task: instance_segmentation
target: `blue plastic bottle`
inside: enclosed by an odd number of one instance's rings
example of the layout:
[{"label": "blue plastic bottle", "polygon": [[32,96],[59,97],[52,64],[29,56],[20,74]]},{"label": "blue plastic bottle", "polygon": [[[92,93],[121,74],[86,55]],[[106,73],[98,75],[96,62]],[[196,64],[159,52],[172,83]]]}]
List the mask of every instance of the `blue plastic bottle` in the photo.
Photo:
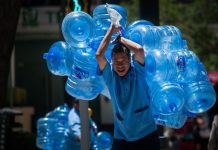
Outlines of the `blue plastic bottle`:
[{"label": "blue plastic bottle", "polygon": [[50,112],[46,114],[46,117],[52,119],[56,119],[57,121],[53,127],[52,130],[53,130],[53,134],[52,139],[55,141],[52,146],[52,150],[60,150],[64,148],[65,137],[64,139],[65,130],[68,128],[68,115],[70,111],[70,109],[65,102],[64,104],[60,105]]},{"label": "blue plastic bottle", "polygon": [[50,72],[56,75],[64,76],[68,76],[70,73],[70,67],[72,64],[73,52],[68,46],[65,42],[61,41],[59,41],[52,44],[52,46],[50,48],[48,53],[44,53],[43,58],[47,61],[47,65]]},{"label": "blue plastic bottle", "polygon": [[163,51],[159,49],[153,49],[155,50],[147,51],[146,50],[145,57],[146,75],[147,73],[146,77],[148,82],[156,81],[157,82],[162,81],[166,81],[167,79],[168,74],[169,70],[169,62],[167,58],[167,54]]},{"label": "blue plastic bottle", "polygon": [[68,115],[70,111],[70,109],[67,105],[66,103],[63,104],[54,109],[53,112],[55,118],[58,119],[58,124],[60,127],[64,127],[66,129],[68,126]]},{"label": "blue plastic bottle", "polygon": [[[111,22],[111,19],[106,9],[107,5],[103,4],[105,5],[98,5],[93,11],[93,19],[95,27],[95,36],[99,37],[100,36],[104,36],[110,26]],[[109,8],[110,7],[118,12],[122,17],[122,19],[120,21],[120,25],[121,25],[123,29],[125,29],[127,21],[127,10],[123,7],[119,5],[111,4],[109,4]]]},{"label": "blue plastic bottle", "polygon": [[169,60],[170,66],[169,64],[168,80],[177,82],[178,83],[184,83],[191,82],[194,80],[196,80],[198,72],[198,59],[192,55],[191,56],[190,52],[183,49],[178,49],[180,50],[171,51],[167,53],[167,59]]},{"label": "blue plastic bottle", "polygon": [[80,11],[75,11],[66,15],[62,23],[62,31],[64,38],[69,45],[73,47],[83,48],[88,46],[93,36],[93,34],[94,26],[93,21],[90,15],[84,12]]},{"label": "blue plastic bottle", "polygon": [[173,114],[178,112],[183,108],[185,100],[184,97],[184,92],[180,85],[177,83],[165,82],[161,82],[157,83],[153,82],[152,85],[149,86],[151,95],[151,102],[152,108],[156,110],[156,112],[160,114],[167,115]]},{"label": "blue plastic bottle", "polygon": [[168,50],[169,51],[176,50],[177,48],[177,50],[182,48],[182,36],[180,30],[174,26],[170,26],[164,25],[166,26],[157,26],[155,30],[156,34],[157,34],[156,38],[156,41],[160,42],[159,43],[159,48],[163,48]]},{"label": "blue plastic bottle", "polygon": [[197,79],[199,70],[198,63],[199,63],[199,59],[192,51],[188,50],[185,51],[184,49],[184,52],[186,56],[186,73],[182,75],[184,76],[183,80],[184,79],[183,81],[181,79],[180,82],[185,82],[187,83],[193,81],[195,81]]},{"label": "blue plastic bottle", "polygon": [[153,116],[156,124],[162,125],[165,126],[172,128],[181,128],[185,123],[188,117],[187,116],[184,109],[180,110],[179,112],[171,114],[172,115],[166,115],[158,113],[154,111],[153,112]]},{"label": "blue plastic bottle", "polygon": [[[111,23],[111,19],[107,11],[106,5],[105,4],[103,5],[98,5],[93,11],[94,32],[94,36],[90,44],[91,48],[96,51],[99,46],[99,45],[106,33],[109,28]],[[122,33],[124,33],[126,27],[127,19],[127,10],[123,7],[119,5],[111,4],[109,4],[109,7],[117,11],[122,17],[119,23],[121,25],[122,29]],[[111,61],[111,50],[113,46],[114,45],[110,42],[107,49],[105,54],[108,60]],[[118,33],[114,33],[112,36],[111,41],[112,41],[117,37]]]},{"label": "blue plastic bottle", "polygon": [[64,150],[65,139],[64,135],[65,135],[66,128],[65,127],[60,125],[61,124],[56,124],[55,128],[54,129],[53,128],[54,132],[53,138],[55,142],[54,142],[52,146],[52,150]]},{"label": "blue plastic bottle", "polygon": [[71,70],[71,73],[67,80],[65,87],[66,91],[72,96],[76,97],[80,99],[87,100],[91,100],[95,98],[103,89],[99,78],[96,73],[97,62],[95,58],[95,51],[94,51],[90,48],[86,48],[88,49],[78,49],[74,56],[74,63]]},{"label": "blue plastic bottle", "polygon": [[39,118],[37,121],[37,133],[36,144],[38,148],[46,150],[53,150],[53,146],[55,142],[54,137],[55,131],[53,130],[57,127],[54,127],[57,125],[58,121],[57,119],[52,118],[48,118],[44,117],[46,118]]},{"label": "blue plastic bottle", "polygon": [[193,113],[200,113],[204,112],[208,110],[215,104],[216,98],[216,93],[211,83],[209,82],[206,70],[205,70],[204,66],[200,61],[199,63],[199,70],[197,78],[197,80],[190,83],[184,84],[184,87],[186,95],[186,101],[185,106],[187,110]]},{"label": "blue plastic bottle", "polygon": [[155,48],[156,45],[155,36],[152,30],[152,28],[156,28],[155,27],[151,25],[153,24],[145,20],[138,20],[140,21],[135,21],[128,25],[126,32],[126,37],[131,40],[143,46],[146,51],[151,49]]},{"label": "blue plastic bottle", "polygon": [[95,141],[93,147],[92,145],[92,150],[110,150],[112,147],[112,140],[113,142],[112,137],[113,136],[109,135],[111,134],[105,131],[100,131],[102,132],[98,132],[97,136],[95,137]]}]

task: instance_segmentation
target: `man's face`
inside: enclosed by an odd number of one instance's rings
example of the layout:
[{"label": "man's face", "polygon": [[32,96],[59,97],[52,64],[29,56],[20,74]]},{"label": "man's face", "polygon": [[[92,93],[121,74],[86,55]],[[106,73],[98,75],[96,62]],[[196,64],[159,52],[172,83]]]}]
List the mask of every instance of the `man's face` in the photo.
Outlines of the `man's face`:
[{"label": "man's face", "polygon": [[119,52],[121,53],[113,53],[112,56],[112,63],[114,71],[120,76],[125,76],[127,73],[130,67],[130,61],[131,61],[127,54],[123,52]]}]

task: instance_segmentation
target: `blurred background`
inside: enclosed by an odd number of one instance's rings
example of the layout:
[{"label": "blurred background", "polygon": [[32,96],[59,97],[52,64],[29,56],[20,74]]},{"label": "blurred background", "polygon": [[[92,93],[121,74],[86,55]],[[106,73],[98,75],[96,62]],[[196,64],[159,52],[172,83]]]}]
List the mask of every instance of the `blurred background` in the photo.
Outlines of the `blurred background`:
[{"label": "blurred background", "polygon": [[[56,76],[50,73],[47,67],[46,62],[42,57],[43,53],[47,52],[52,43],[63,39],[61,31],[61,24],[64,17],[69,12],[74,10],[74,1],[68,0],[1,0],[0,3],[0,96],[0,124],[6,124],[0,130],[1,137],[0,150],[7,149],[7,143],[11,145],[13,149],[18,148],[31,150],[38,149],[35,144],[36,132],[36,122],[38,118],[42,117],[48,112],[65,102],[70,103],[71,97],[66,93],[64,88],[67,77]],[[79,5],[81,5],[82,10],[92,15],[93,9],[98,5],[107,3],[112,4],[119,4],[126,8],[128,12],[128,23],[141,19],[149,20],[156,25],[172,25],[177,27],[181,30],[183,37],[187,40],[189,49],[193,50],[204,64],[206,68],[211,81],[217,93],[218,79],[218,0],[78,0]],[[195,118],[188,120],[184,127],[177,130],[161,127],[159,134],[169,137],[169,149],[199,149],[204,150],[208,140],[214,114],[218,114],[217,102],[208,112],[201,114]],[[113,134],[113,119],[111,103],[106,97],[100,95],[94,100],[89,102],[89,106],[94,111],[92,116],[100,130],[105,130]]]}]

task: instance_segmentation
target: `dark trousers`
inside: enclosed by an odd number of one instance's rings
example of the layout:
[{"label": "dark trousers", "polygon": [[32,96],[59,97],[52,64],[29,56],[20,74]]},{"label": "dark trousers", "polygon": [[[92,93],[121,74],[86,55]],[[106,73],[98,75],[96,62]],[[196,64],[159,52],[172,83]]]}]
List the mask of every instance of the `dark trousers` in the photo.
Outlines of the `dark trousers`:
[{"label": "dark trousers", "polygon": [[112,150],[160,150],[160,142],[159,140],[157,131],[155,131],[150,134],[138,140],[134,141],[127,141],[118,139],[114,139],[113,142]]}]

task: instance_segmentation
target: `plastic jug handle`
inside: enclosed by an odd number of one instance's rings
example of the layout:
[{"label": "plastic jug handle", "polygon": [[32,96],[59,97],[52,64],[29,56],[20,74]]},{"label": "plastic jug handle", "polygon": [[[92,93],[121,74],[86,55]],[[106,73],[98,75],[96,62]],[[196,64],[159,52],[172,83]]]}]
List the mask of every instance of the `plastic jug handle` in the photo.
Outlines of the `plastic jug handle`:
[{"label": "plastic jug handle", "polygon": [[116,25],[115,26],[115,27],[119,27],[120,25],[120,23],[119,23],[122,18],[122,17],[115,9],[111,8],[109,4],[106,3],[106,8],[109,15],[111,19],[112,24]]}]

